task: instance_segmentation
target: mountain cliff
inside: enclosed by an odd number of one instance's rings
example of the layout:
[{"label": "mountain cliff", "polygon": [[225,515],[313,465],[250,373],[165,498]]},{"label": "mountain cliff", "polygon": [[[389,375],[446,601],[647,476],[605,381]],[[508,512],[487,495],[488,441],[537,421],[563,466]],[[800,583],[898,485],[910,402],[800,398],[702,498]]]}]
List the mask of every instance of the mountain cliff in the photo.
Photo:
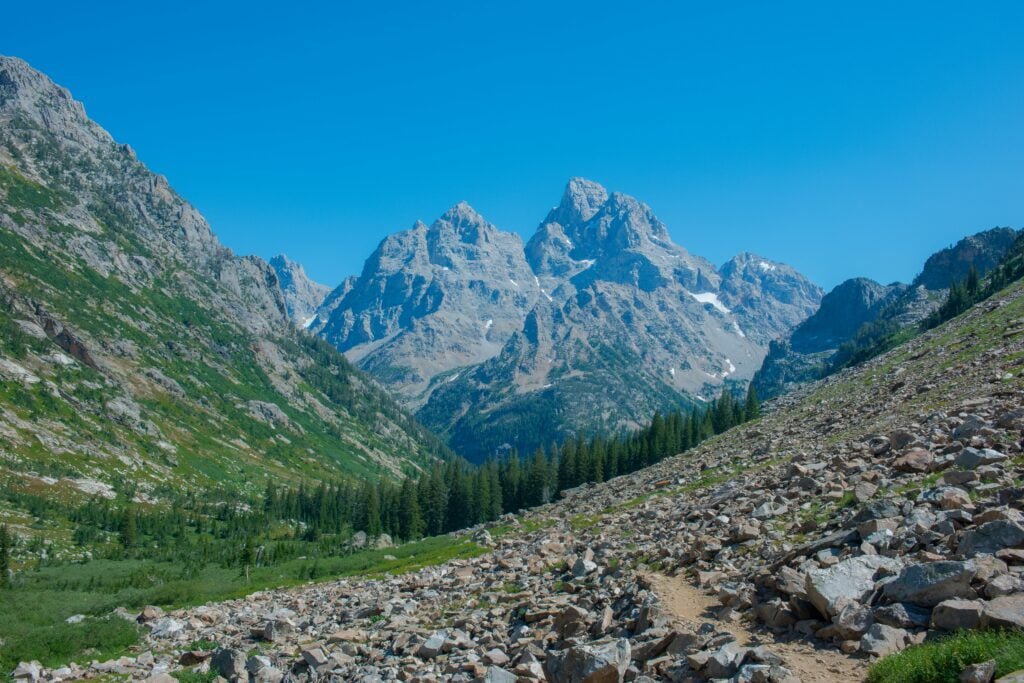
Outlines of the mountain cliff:
[{"label": "mountain cliff", "polygon": [[317,310],[330,292],[330,288],[314,281],[308,277],[302,265],[291,260],[285,254],[280,254],[270,259],[269,263],[276,273],[288,316],[294,323],[304,328],[308,327],[314,322]]},{"label": "mountain cliff", "polygon": [[66,91],[19,59],[0,57],[0,410],[4,449],[0,478],[10,491],[25,486],[115,495],[123,492],[147,500],[184,488],[258,488],[267,477],[296,480],[305,477],[394,476],[431,462],[445,449],[380,389],[325,342],[297,331],[289,321],[289,302],[271,265],[256,257],[239,257],[221,245],[200,213],[139,161],[130,147],[115,142]]},{"label": "mountain cliff", "polygon": [[921,272],[910,286],[898,283],[883,285],[866,278],[854,278],[841,283],[824,297],[817,312],[795,327],[789,336],[772,343],[768,354],[753,380],[754,387],[762,398],[772,397],[795,385],[823,377],[845,366],[859,353],[886,338],[912,329],[939,306],[952,283],[965,281],[972,267],[982,276],[991,271],[1010,250],[1019,234],[1011,228],[995,228],[966,237],[955,244],[929,256]]},{"label": "mountain cliff", "polygon": [[477,460],[507,446],[525,450],[582,432],[618,430],[644,423],[655,410],[700,402],[719,392],[724,383],[749,379],[761,362],[770,340],[787,332],[816,309],[822,292],[790,267],[749,254],[738,255],[721,268],[673,243],[666,227],[645,203],[576,177],[524,247],[516,234],[500,231],[462,203],[429,227],[422,224],[386,238],[367,262],[361,275],[322,305],[315,330],[369,372],[396,389],[418,416],[462,453]]}]

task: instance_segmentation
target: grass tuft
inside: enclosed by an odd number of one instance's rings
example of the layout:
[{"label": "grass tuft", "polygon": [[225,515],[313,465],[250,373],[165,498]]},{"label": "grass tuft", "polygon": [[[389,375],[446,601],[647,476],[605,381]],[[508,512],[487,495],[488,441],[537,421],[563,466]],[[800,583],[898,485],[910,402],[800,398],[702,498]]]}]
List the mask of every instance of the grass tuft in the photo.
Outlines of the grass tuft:
[{"label": "grass tuft", "polygon": [[1010,631],[961,631],[938,640],[910,648],[904,651],[884,658],[871,667],[868,677],[869,683],[957,683],[962,670],[969,665],[995,659],[997,663],[996,678],[1024,669],[1024,634]]}]

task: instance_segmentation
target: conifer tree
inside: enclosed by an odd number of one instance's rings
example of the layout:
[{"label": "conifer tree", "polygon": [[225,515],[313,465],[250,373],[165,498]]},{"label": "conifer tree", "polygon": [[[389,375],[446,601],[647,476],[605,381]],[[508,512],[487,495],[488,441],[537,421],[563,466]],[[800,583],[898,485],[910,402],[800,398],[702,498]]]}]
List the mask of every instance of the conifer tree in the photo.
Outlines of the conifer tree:
[{"label": "conifer tree", "polygon": [[137,522],[135,512],[131,506],[126,506],[122,513],[118,528],[120,544],[126,552],[130,552],[137,544]]},{"label": "conifer tree", "polygon": [[424,522],[419,502],[417,490],[412,478],[406,478],[402,484],[399,500],[399,509],[398,520],[399,530],[398,535],[405,540],[415,540],[423,535]]},{"label": "conifer tree", "polygon": [[755,387],[751,383],[748,387],[744,411],[744,420],[749,421],[757,419],[761,417],[761,411]]},{"label": "conifer tree", "polygon": [[9,588],[11,584],[10,577],[10,560],[13,541],[7,525],[0,525],[0,588]]}]

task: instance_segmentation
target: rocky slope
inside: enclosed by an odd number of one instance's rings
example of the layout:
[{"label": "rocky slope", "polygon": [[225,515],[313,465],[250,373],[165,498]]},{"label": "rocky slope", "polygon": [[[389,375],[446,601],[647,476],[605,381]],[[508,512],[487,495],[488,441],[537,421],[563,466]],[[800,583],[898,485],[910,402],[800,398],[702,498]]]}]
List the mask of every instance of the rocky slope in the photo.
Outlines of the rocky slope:
[{"label": "rocky slope", "polygon": [[290,319],[302,328],[308,328],[315,320],[317,310],[331,291],[329,287],[313,281],[307,275],[302,265],[291,260],[285,254],[280,254],[270,259],[269,264],[275,271],[284,300],[286,311]]},{"label": "rocky slope", "polygon": [[[401,576],[350,580],[275,591],[165,615],[151,609],[139,617],[150,634],[141,654],[56,673],[65,678],[117,672],[143,677],[181,668],[212,669],[230,680],[279,681],[332,677],[339,680],[572,681],[670,680],[793,681],[862,680],[870,661],[955,628],[1024,627],[1024,521],[1019,484],[1024,473],[1021,359],[1024,355],[1024,285],[1019,283],[961,316],[868,363],[799,390],[775,402],[766,417],[722,435],[685,454],[607,483],[568,491],[563,500],[465,535],[490,549],[486,554]],[[217,646],[193,651],[197,638]]]},{"label": "rocky slope", "polygon": [[431,462],[442,447],[380,389],[324,342],[294,331],[275,270],[258,257],[238,257],[221,245],[202,216],[157,175],[89,118],[68,92],[18,59],[0,60],[0,404],[2,509],[25,487],[58,495],[115,495],[125,491],[143,501],[185,488],[259,488],[267,476],[294,481],[306,476],[393,476]]},{"label": "rocky slope", "polygon": [[719,268],[672,242],[666,227],[643,202],[579,178],[570,180],[561,199],[524,248],[516,235],[499,231],[465,205],[456,207],[428,229],[422,224],[384,240],[356,281],[344,284],[345,295],[332,295],[321,309],[317,330],[365,369],[397,390],[425,423],[444,436],[457,451],[473,459],[483,459],[505,445],[524,451],[580,433],[617,430],[641,424],[657,409],[686,405],[717,394],[725,382],[749,379],[760,364],[770,340],[784,334],[816,309],[822,292],[790,267],[744,253]]},{"label": "rocky slope", "polygon": [[995,228],[969,236],[929,257],[920,273],[909,286],[899,283],[883,285],[866,278],[853,278],[840,284],[825,296],[818,311],[794,328],[790,334],[771,344],[768,354],[752,381],[761,398],[773,397],[796,385],[817,379],[848,362],[849,351],[840,353],[840,346],[856,344],[858,337],[868,338],[881,329],[890,334],[915,326],[939,306],[952,282],[964,282],[972,266],[983,276],[994,268],[1013,245],[1019,233],[1011,228]]}]

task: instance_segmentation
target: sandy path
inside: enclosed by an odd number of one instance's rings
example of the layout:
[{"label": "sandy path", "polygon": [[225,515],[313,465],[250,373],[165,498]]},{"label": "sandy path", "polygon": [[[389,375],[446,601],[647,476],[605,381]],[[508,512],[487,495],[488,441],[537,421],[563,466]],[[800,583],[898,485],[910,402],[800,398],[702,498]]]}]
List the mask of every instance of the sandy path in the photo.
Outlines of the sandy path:
[{"label": "sandy path", "polygon": [[833,648],[820,650],[805,640],[777,640],[770,631],[759,629],[752,631],[744,622],[732,623],[718,620],[714,612],[721,606],[716,599],[694,586],[684,577],[669,577],[658,574],[648,574],[647,578],[664,606],[672,617],[695,628],[704,623],[712,623],[720,630],[732,632],[743,645],[764,645],[784,659],[787,667],[800,677],[802,683],[831,683],[865,681],[869,663],[863,659],[850,657]]}]

